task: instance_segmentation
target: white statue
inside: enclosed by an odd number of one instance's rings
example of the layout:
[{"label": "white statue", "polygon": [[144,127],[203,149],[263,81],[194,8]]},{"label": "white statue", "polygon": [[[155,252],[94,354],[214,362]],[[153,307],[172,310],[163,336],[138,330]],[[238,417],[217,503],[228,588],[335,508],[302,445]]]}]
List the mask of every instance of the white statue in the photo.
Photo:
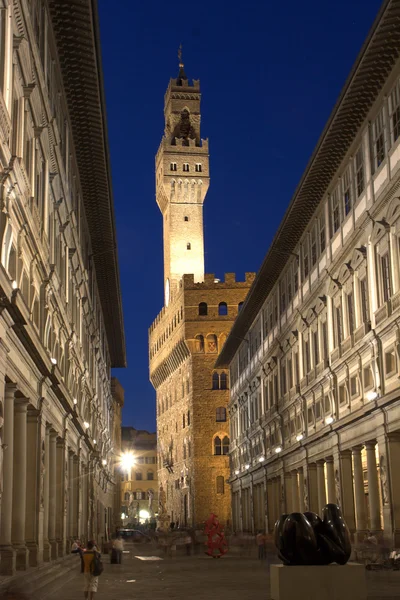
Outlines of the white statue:
[{"label": "white statue", "polygon": [[384,505],[388,504],[389,500],[388,499],[388,489],[387,472],[385,464],[385,460],[383,455],[381,455],[380,460],[380,476],[382,492],[382,497],[383,503]]},{"label": "white statue", "polygon": [[152,514],[153,510],[153,505],[154,493],[152,490],[148,490],[148,509],[151,514]]}]

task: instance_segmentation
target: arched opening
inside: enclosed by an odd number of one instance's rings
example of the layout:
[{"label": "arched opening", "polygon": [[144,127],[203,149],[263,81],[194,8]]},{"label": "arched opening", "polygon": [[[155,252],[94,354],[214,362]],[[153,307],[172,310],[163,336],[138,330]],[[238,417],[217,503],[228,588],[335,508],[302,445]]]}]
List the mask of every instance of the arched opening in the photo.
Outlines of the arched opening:
[{"label": "arched opening", "polygon": [[208,308],[207,303],[203,302],[202,302],[199,304],[198,311],[199,316],[207,316],[208,312]]},{"label": "arched opening", "polygon": [[238,312],[240,312],[243,306],[244,302],[240,302],[238,305]]},{"label": "arched opening", "polygon": [[222,442],[220,437],[218,436],[217,435],[214,439],[214,454],[218,456],[222,455]]},{"label": "arched opening", "polygon": [[212,375],[212,388],[213,390],[217,390],[220,389],[220,377],[218,373],[216,372],[215,371]]},{"label": "arched opening", "polygon": [[230,443],[228,435],[223,438],[222,445],[222,454],[224,455],[228,455],[229,453],[229,447]]},{"label": "arched opening", "polygon": [[199,335],[201,334],[195,336],[195,352],[204,352],[204,339],[203,335]]},{"label": "arched opening", "polygon": [[220,302],[218,308],[218,312],[219,316],[227,316],[228,314],[228,307],[226,302]]},{"label": "arched opening", "polygon": [[207,337],[207,352],[210,353],[216,353],[217,351],[217,338],[215,334],[209,334]]},{"label": "arched opening", "polygon": [[227,380],[227,373],[223,372],[222,372],[220,376],[220,388],[221,390],[225,390],[228,389]]}]

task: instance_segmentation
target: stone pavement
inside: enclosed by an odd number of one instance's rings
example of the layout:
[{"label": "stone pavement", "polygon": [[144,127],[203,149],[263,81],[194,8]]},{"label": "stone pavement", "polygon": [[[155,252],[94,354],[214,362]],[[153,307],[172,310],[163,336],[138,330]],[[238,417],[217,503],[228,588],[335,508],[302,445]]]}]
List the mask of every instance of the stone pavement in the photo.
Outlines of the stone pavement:
[{"label": "stone pavement", "polygon": [[[270,600],[268,570],[267,565],[252,558],[228,555],[219,560],[214,560],[204,555],[198,555],[190,557],[182,556],[155,561],[134,558],[146,554],[142,546],[130,550],[129,554],[124,554],[124,561],[122,565],[110,565],[107,557],[104,558],[105,570],[100,578],[99,591],[95,600],[129,600],[138,598],[156,600],[187,600],[205,600],[222,596],[230,600]],[[369,595],[367,600],[400,600],[400,572],[367,573]],[[40,600],[75,600],[83,598],[82,581],[77,558],[77,569],[71,578],[52,590],[41,595]]]}]

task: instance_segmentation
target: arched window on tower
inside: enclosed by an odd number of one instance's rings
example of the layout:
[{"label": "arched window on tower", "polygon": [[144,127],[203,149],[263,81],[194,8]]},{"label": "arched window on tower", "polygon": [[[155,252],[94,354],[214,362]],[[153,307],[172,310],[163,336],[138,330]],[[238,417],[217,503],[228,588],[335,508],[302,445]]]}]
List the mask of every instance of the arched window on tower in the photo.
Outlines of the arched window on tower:
[{"label": "arched window on tower", "polygon": [[201,334],[195,336],[195,352],[202,353],[200,352],[204,352],[204,339],[203,335],[199,335]]},{"label": "arched window on tower", "polygon": [[214,439],[214,455],[218,455],[218,456],[222,455],[222,442],[220,437],[218,436],[217,435]]},{"label": "arched window on tower", "polygon": [[208,334],[206,340],[207,338],[207,345],[206,349],[207,353],[216,353],[217,351],[217,338],[215,334]]},{"label": "arched window on tower", "polygon": [[229,453],[229,445],[230,443],[228,435],[223,438],[222,445],[222,454],[224,455],[228,455]]},{"label": "arched window on tower", "polygon": [[199,308],[198,312],[199,316],[207,316],[208,312],[208,308],[207,303],[203,302],[202,301],[199,305],[198,310]]},{"label": "arched window on tower", "polygon": [[227,316],[228,314],[228,310],[227,303],[223,302],[221,302],[219,303],[218,312],[219,316]]},{"label": "arched window on tower", "polygon": [[242,302],[241,301],[238,305],[238,312],[240,312],[244,303]]},{"label": "arched window on tower", "polygon": [[218,373],[216,372],[215,371],[212,375],[212,389],[214,390],[218,390],[220,387],[220,377]]},{"label": "arched window on tower", "polygon": [[225,390],[228,389],[227,380],[227,373],[223,372],[220,375],[220,388],[221,390]]}]

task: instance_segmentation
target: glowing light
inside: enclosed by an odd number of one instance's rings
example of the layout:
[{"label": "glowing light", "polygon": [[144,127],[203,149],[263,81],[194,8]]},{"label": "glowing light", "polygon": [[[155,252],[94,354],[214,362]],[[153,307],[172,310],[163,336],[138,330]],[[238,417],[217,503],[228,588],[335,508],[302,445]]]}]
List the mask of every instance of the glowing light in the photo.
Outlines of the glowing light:
[{"label": "glowing light", "polygon": [[104,459],[102,461],[103,466],[106,466],[107,465],[107,461],[108,460]]},{"label": "glowing light", "polygon": [[90,425],[89,424],[89,423],[85,421],[84,424],[85,429],[88,429]]},{"label": "glowing light", "polygon": [[143,509],[139,511],[139,515],[140,519],[141,519],[145,520],[150,518],[150,513],[146,510]]},{"label": "glowing light", "polygon": [[97,443],[96,439],[93,439],[93,444],[96,445]]},{"label": "glowing light", "polygon": [[134,456],[132,452],[125,452],[125,453],[121,455],[120,464],[123,471],[129,472],[134,465],[136,461]]},{"label": "glowing light", "polygon": [[275,453],[277,453],[277,454],[281,452],[282,451],[282,447],[279,446],[275,448]]},{"label": "glowing light", "polygon": [[73,399],[73,404],[76,405],[78,404],[78,402],[76,398]]},{"label": "glowing light", "polygon": [[304,437],[303,434],[299,434],[296,436],[296,440],[299,441],[301,441],[303,438]]},{"label": "glowing light", "polygon": [[327,425],[332,424],[334,420],[332,416],[330,416],[326,418],[325,421],[325,422]]},{"label": "glowing light", "polygon": [[57,364],[57,359],[53,357],[51,357],[51,359],[50,359],[52,364],[55,365]]},{"label": "glowing light", "polygon": [[16,281],[14,280],[13,279],[11,286],[12,284],[12,289],[16,290],[17,288],[18,290],[18,285]]},{"label": "glowing light", "polygon": [[122,520],[126,519],[126,517],[125,513],[123,513],[122,512],[121,517]]},{"label": "glowing light", "polygon": [[266,459],[264,458],[266,457],[262,456],[258,459],[260,463],[264,461]]},{"label": "glowing light", "polygon": [[235,471],[235,475],[238,475],[239,474],[239,470],[237,468]]},{"label": "glowing light", "polygon": [[247,471],[250,467],[250,465],[248,464],[247,465],[246,463],[245,468]]},{"label": "glowing light", "polygon": [[375,391],[371,391],[366,394],[366,399],[369,401],[373,401],[377,399],[378,397],[378,393]]}]

